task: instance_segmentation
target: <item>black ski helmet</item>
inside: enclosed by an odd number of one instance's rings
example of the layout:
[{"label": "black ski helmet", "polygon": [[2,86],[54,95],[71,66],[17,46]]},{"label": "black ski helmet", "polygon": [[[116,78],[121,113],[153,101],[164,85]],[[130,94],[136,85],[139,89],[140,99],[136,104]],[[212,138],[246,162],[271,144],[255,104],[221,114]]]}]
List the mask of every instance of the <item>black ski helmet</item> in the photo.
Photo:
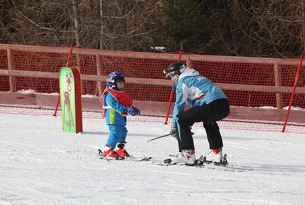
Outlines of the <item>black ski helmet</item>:
[{"label": "black ski helmet", "polygon": [[[167,69],[163,71],[167,78],[168,76],[168,74],[173,73],[180,75],[182,73],[180,72],[183,72],[186,67],[186,65],[180,62],[175,62],[171,64],[170,64]],[[180,70],[182,69],[182,71]]]}]

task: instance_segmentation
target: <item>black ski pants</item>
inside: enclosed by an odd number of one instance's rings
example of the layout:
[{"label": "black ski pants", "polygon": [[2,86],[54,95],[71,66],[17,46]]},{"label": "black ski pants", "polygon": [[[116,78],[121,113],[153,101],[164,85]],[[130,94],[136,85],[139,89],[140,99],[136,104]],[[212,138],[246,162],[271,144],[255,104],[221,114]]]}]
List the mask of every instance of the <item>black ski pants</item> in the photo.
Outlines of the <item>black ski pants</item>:
[{"label": "black ski pants", "polygon": [[190,127],[196,122],[203,122],[203,125],[206,131],[207,137],[209,144],[210,149],[215,149],[223,147],[222,137],[220,133],[218,125],[216,121],[222,120],[228,116],[230,112],[229,101],[226,99],[218,99],[208,104],[204,104],[200,106],[193,107],[187,110],[182,112],[177,115],[179,127],[178,128],[179,139],[178,140],[179,147],[179,151],[186,149],[195,149],[192,135]]}]

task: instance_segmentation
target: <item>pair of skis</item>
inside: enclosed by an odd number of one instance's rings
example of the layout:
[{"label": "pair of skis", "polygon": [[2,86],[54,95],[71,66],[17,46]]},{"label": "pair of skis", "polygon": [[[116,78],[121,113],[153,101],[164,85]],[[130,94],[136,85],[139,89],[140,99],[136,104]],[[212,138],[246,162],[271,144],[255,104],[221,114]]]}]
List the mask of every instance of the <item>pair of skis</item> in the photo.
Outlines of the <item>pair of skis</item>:
[{"label": "pair of skis", "polygon": [[246,169],[239,166],[229,164],[227,160],[227,156],[225,153],[223,159],[221,162],[213,162],[207,161],[205,156],[201,156],[200,158],[196,160],[194,165],[188,165],[184,163],[178,164],[171,164],[171,159],[165,159],[162,163],[158,163],[157,165],[164,166],[187,166],[199,168],[203,168],[215,170],[219,170],[235,172],[241,172],[246,170]]},{"label": "pair of skis", "polygon": [[[149,161],[153,158],[151,157],[144,156],[142,157],[138,157],[130,156],[126,158],[122,157],[117,158],[119,159],[115,159],[117,160],[134,161]],[[109,161],[114,159],[110,159],[103,156],[103,152],[99,149],[98,150],[98,154],[101,160],[102,159],[107,159],[105,160]],[[147,140],[147,142],[151,142],[151,141],[165,137],[170,135],[172,134],[167,134],[165,135],[164,135]]]},{"label": "pair of skis", "polygon": [[[122,157],[118,157],[120,158],[116,159],[117,160],[134,161],[149,161],[153,158],[151,157],[144,156],[142,157],[138,157],[130,156],[126,158]],[[98,154],[100,159],[106,159],[107,161],[114,160],[114,159],[110,159],[103,156],[103,152],[99,149],[98,150]],[[151,142],[151,141],[165,137],[170,135],[172,134],[167,134],[165,135],[164,135],[147,140],[147,142]]]}]

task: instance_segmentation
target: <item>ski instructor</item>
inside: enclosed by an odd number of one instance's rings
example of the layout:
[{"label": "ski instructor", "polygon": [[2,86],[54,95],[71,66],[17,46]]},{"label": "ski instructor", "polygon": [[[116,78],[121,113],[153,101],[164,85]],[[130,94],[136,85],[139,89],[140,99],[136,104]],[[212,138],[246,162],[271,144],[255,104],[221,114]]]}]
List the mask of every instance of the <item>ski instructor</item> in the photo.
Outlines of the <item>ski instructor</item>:
[{"label": "ski instructor", "polygon": [[[206,160],[212,162],[222,162],[223,158],[222,150],[223,144],[217,121],[221,120],[227,117],[230,113],[229,102],[225,94],[215,83],[203,76],[196,70],[192,68],[189,68],[184,64],[180,62],[176,62],[169,65],[167,69],[163,71],[166,77],[170,77],[175,83],[172,90],[176,92],[176,99],[174,107],[171,131],[170,134],[178,140],[179,154],[175,155],[170,155],[170,164],[184,163],[188,165],[194,165],[196,161],[194,144],[191,130],[191,126],[196,122],[202,122],[207,134],[207,137],[211,151],[206,155]],[[191,105],[190,109],[184,111],[185,106],[186,104]]]}]

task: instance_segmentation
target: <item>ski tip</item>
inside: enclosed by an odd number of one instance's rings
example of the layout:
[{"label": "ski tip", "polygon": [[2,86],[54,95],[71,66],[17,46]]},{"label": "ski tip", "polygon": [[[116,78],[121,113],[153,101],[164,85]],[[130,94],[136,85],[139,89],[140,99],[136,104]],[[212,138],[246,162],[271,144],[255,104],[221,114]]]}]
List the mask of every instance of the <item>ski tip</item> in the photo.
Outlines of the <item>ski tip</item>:
[{"label": "ski tip", "polygon": [[168,164],[170,164],[172,160],[169,158],[164,160],[163,159],[163,163]]},{"label": "ski tip", "polygon": [[152,157],[144,157],[142,158],[137,160],[140,161],[151,161]]},{"label": "ski tip", "polygon": [[101,149],[98,149],[98,156],[100,159],[104,159],[103,153]]}]

